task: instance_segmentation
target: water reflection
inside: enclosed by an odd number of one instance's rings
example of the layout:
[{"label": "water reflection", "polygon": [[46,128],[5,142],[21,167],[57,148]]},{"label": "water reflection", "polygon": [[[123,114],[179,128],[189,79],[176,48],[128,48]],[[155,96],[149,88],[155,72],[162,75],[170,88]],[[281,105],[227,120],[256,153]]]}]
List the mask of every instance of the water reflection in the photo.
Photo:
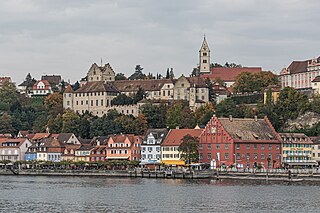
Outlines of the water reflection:
[{"label": "water reflection", "polygon": [[319,212],[320,206],[318,196],[320,187],[317,185],[313,185],[298,183],[291,185],[287,183],[271,183],[251,181],[237,181],[193,180],[154,179],[126,178],[55,177],[0,176],[0,212]]}]

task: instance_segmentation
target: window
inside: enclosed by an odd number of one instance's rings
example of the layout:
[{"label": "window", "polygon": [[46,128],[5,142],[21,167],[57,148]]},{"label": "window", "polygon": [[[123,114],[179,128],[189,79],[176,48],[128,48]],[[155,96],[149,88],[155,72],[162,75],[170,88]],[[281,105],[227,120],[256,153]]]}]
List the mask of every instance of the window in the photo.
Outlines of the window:
[{"label": "window", "polygon": [[210,149],[211,151],[211,144],[208,144],[207,146],[209,151]]},{"label": "window", "polygon": [[200,153],[199,158],[201,161],[203,159],[203,155],[204,154]]},{"label": "window", "polygon": [[256,151],[257,147],[257,144],[254,144],[254,148]]},{"label": "window", "polygon": [[148,154],[148,159],[152,159],[152,154]]},{"label": "window", "polygon": [[225,149],[228,150],[229,148],[229,144],[225,144]]},{"label": "window", "polygon": [[261,154],[261,158],[262,160],[265,159],[265,155],[263,154]]},{"label": "window", "polygon": [[272,144],[269,144],[268,148],[270,149],[268,150],[272,150]]},{"label": "window", "polygon": [[219,150],[220,150],[220,144],[216,144],[216,149]]},{"label": "window", "polygon": [[203,63],[207,63],[207,60],[203,60]]},{"label": "window", "polygon": [[236,144],[236,149],[239,150],[240,148],[240,144]]},{"label": "window", "polygon": [[207,56],[207,53],[205,52],[204,51],[203,56]]},{"label": "window", "polygon": [[202,144],[199,144],[199,149],[202,150],[203,148]]},{"label": "window", "polygon": [[152,152],[152,147],[148,147],[148,151],[151,152]]},{"label": "window", "polygon": [[258,157],[257,153],[254,153],[254,160],[257,160],[258,158]]},{"label": "window", "polygon": [[250,148],[250,144],[247,144],[246,149],[249,150]]},{"label": "window", "polygon": [[276,154],[276,159],[279,160],[280,159],[280,155],[278,154]]},{"label": "window", "polygon": [[225,159],[228,160],[229,158],[229,153],[225,153]]},{"label": "window", "polygon": [[276,150],[279,150],[280,148],[280,146],[278,145],[276,145]]},{"label": "window", "polygon": [[246,155],[246,159],[249,160],[250,160],[250,153],[247,153]]},{"label": "window", "polygon": [[264,150],[265,148],[264,144],[261,145],[261,150]]},{"label": "window", "polygon": [[236,159],[239,160],[240,160],[240,153],[236,153]]},{"label": "window", "polygon": [[209,160],[211,160],[211,153],[208,153],[207,158]]},{"label": "window", "polygon": [[272,154],[270,154],[269,153],[268,158],[272,159]]}]

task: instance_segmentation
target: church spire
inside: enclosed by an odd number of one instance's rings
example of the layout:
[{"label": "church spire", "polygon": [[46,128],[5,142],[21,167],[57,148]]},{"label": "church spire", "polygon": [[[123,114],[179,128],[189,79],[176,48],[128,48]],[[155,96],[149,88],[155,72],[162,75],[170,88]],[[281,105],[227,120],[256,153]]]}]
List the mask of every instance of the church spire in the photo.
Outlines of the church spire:
[{"label": "church spire", "polygon": [[206,40],[206,36],[204,34],[204,38],[201,47],[199,51],[199,56],[200,74],[210,73],[210,50],[208,44]]}]

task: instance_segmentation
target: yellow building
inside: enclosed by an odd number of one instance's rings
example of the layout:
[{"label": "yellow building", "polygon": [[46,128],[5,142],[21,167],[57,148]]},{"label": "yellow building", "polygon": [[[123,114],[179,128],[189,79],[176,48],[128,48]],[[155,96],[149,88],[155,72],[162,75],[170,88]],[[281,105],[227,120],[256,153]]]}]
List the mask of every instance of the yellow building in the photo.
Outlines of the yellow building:
[{"label": "yellow building", "polygon": [[284,166],[297,167],[309,167],[313,166],[317,164],[315,160],[312,159],[312,147],[313,143],[309,137],[302,133],[279,133],[282,139],[282,161],[284,165]]},{"label": "yellow building", "polygon": [[180,145],[183,141],[182,140],[184,136],[189,135],[193,137],[199,137],[199,136],[203,130],[204,129],[171,129],[161,145],[161,153],[162,159],[161,163],[163,163],[166,165],[170,165],[174,166],[185,165],[185,161],[181,158],[181,154],[178,149]]},{"label": "yellow building", "polygon": [[271,94],[273,103],[277,103],[275,102],[277,101],[281,90],[280,86],[272,86],[272,87],[265,89],[264,94],[264,104],[266,104],[267,100],[267,94],[269,90],[270,88],[271,90]]}]

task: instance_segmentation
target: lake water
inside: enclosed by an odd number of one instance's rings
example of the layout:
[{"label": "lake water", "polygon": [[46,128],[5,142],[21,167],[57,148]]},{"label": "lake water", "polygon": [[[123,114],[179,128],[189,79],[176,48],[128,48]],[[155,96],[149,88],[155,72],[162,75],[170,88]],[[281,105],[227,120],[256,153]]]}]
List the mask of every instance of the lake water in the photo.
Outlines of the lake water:
[{"label": "lake water", "polygon": [[7,176],[0,176],[0,212],[300,212],[320,212],[320,186],[294,183],[293,185],[283,184],[269,184],[253,182],[220,181],[200,180],[189,180],[125,178],[69,177],[45,177]]}]

